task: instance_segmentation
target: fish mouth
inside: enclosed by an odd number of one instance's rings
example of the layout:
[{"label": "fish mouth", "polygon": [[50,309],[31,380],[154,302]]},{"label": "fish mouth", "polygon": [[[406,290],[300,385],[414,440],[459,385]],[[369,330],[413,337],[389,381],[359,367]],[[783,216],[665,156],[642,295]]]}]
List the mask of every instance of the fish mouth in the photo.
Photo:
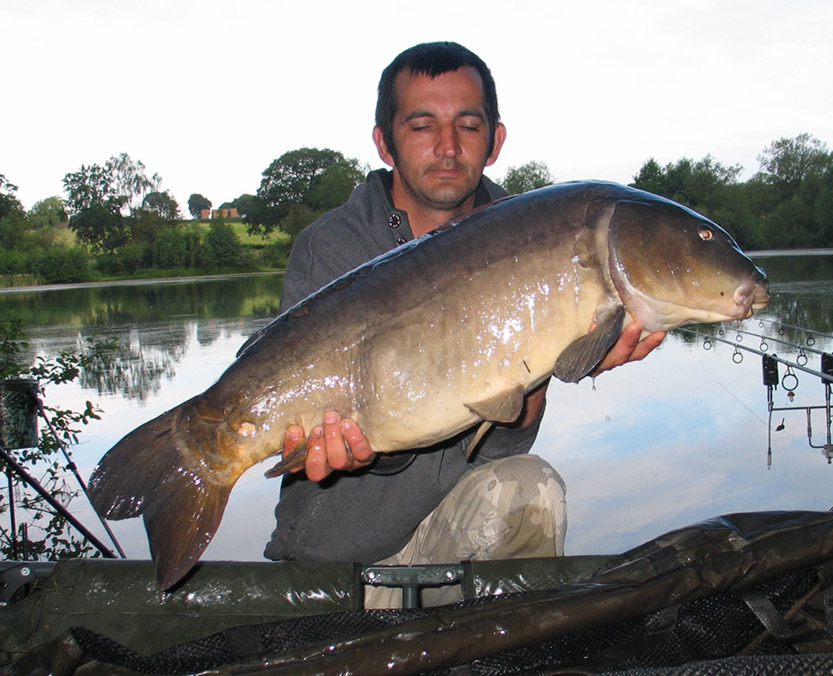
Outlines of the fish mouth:
[{"label": "fish mouth", "polygon": [[734,300],[739,308],[746,308],[741,314],[742,318],[747,319],[753,316],[755,310],[759,310],[765,308],[768,304],[770,299],[769,288],[769,284],[765,277],[760,273],[756,273],[753,277],[742,284],[737,288],[734,294]]},{"label": "fish mouth", "polygon": [[717,303],[715,292],[699,298],[689,298],[687,302],[679,302],[669,298],[653,297],[649,294],[637,289],[630,289],[627,306],[634,318],[641,322],[647,331],[669,330],[678,326],[694,323],[708,323],[728,321],[740,321],[751,318],[755,310],[759,310],[767,306],[770,299],[768,282],[764,276],[756,272],[738,285],[733,293],[720,292],[721,300]]}]

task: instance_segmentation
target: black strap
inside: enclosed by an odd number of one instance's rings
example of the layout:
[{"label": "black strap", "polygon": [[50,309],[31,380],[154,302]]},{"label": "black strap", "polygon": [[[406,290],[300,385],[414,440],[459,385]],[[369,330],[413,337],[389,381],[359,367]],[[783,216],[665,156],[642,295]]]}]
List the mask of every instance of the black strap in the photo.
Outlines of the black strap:
[{"label": "black strap", "polygon": [[758,619],[771,634],[777,638],[783,640],[790,640],[793,636],[793,632],[783,615],[776,609],[772,602],[766,594],[758,590],[753,590],[744,594],[742,598]]}]

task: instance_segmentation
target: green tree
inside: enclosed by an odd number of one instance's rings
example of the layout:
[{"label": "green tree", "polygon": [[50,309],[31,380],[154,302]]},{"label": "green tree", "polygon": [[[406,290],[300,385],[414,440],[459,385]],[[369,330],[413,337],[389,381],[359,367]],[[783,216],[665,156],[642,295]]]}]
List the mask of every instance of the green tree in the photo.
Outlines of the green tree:
[{"label": "green tree", "polygon": [[148,193],[158,192],[162,180],[156,173],[150,179],[146,176],[144,164],[140,161],[134,161],[125,152],[110,158],[104,166],[96,165],[82,166],[79,171],[66,174],[63,181],[67,196],[66,207],[70,215],[69,226],[80,240],[108,255],[130,242],[133,229],[134,220],[142,215],[141,205]]},{"label": "green tree", "polygon": [[357,159],[343,159],[335,162],[326,167],[313,181],[303,203],[320,214],[335,208],[346,202],[357,185],[362,182],[367,173],[367,168],[360,165]]},{"label": "green tree", "polygon": [[254,195],[248,194],[243,194],[233,201],[234,206],[236,207],[240,216],[244,217],[251,212],[257,209],[257,199]]},{"label": "green tree", "polygon": [[739,165],[726,167],[709,155],[697,162],[689,158],[683,158],[674,163],[670,163],[661,168],[652,157],[642,167],[631,185],[679,202],[704,213],[715,201],[719,186],[737,183],[737,178],[743,168]]},{"label": "green tree", "polygon": [[199,193],[192,193],[188,200],[188,209],[193,218],[196,219],[200,218],[201,211],[204,209],[211,209],[212,202]]},{"label": "green tree", "polygon": [[0,218],[0,248],[7,251],[16,250],[25,250],[25,245],[28,233],[28,225],[25,216],[22,212],[13,211],[7,215]]},{"label": "green tree", "polygon": [[205,238],[205,252],[208,264],[214,268],[221,268],[240,267],[243,258],[240,240],[232,227],[221,219],[213,221]]},{"label": "green tree", "polygon": [[142,204],[143,211],[151,211],[157,213],[162,220],[169,221],[179,220],[180,216],[179,205],[167,189],[165,192],[156,191],[148,193],[144,198]]},{"label": "green tree", "polygon": [[829,170],[831,155],[822,141],[806,132],[792,138],[782,138],[773,142],[757,157],[760,168],[755,178],[769,184],[785,186],[794,189],[804,180],[814,176],[820,176]]},{"label": "green tree", "polygon": [[30,274],[32,270],[32,259],[34,252],[40,250],[43,245],[38,239],[32,236],[28,216],[16,196],[17,187],[6,180],[4,176],[0,175],[0,274],[7,275]]},{"label": "green tree", "polygon": [[154,244],[154,266],[161,268],[191,268],[196,267],[200,264],[202,257],[202,245],[199,231],[193,226],[186,229],[179,227],[169,227],[162,231]]},{"label": "green tree", "polygon": [[16,196],[17,186],[9,182],[4,175],[0,174],[0,219],[14,212],[24,213],[24,208]]},{"label": "green tree", "polygon": [[531,161],[519,166],[510,166],[501,184],[503,188],[512,194],[518,194],[550,185],[554,182],[548,166],[545,162],[535,161]]},{"label": "green tree", "polygon": [[120,153],[119,155],[111,156],[107,162],[106,166],[109,172],[112,192],[116,195],[122,211],[127,210],[127,215],[132,215],[137,209],[141,208],[145,197],[150,193],[159,191],[162,180],[158,173],[148,178],[144,163],[140,160],[134,160],[126,153]]},{"label": "green tree", "polygon": [[9,251],[21,247],[28,227],[24,208],[15,195],[17,187],[6,180],[5,176],[0,175],[0,250]]},{"label": "green tree", "polygon": [[724,166],[709,156],[697,162],[686,158],[662,167],[652,158],[645,163],[635,177],[633,185],[684,204],[721,224],[746,248],[787,248],[803,246],[828,246],[833,239],[833,156],[822,141],[804,132],[794,138],[781,138],[766,146],[758,158],[760,164],[759,171],[744,184],[737,181],[741,166]]},{"label": "green tree", "polygon": [[297,203],[290,206],[287,213],[281,220],[279,224],[280,230],[290,236],[292,242],[304,228],[315,220],[320,212],[315,211],[305,204]]},{"label": "green tree", "polygon": [[99,250],[105,254],[110,253],[129,242],[131,231],[129,221],[119,211],[114,203],[108,201],[95,204],[76,213],[70,218],[69,226],[75,233],[79,240],[88,244],[95,250]]},{"label": "green tree", "polygon": [[111,170],[107,167],[96,164],[82,166],[78,171],[68,173],[63,177],[64,190],[67,195],[66,206],[70,216],[74,215],[97,205],[106,204],[112,210],[120,212],[120,205],[113,187],[113,179]]},{"label": "green tree", "polygon": [[123,247],[138,244],[141,246],[152,246],[162,231],[169,225],[156,210],[142,209],[136,211],[131,219],[126,219],[129,224],[130,234],[127,241]]},{"label": "green tree", "polygon": [[756,197],[750,200],[760,236],[767,248],[788,248],[806,246],[829,246],[833,238],[833,214],[829,211],[833,204],[833,155],[823,142],[808,133],[803,133],[793,138],[781,138],[766,146],[758,157],[759,170],[747,183],[747,190]]},{"label": "green tree", "polygon": [[748,200],[744,198],[744,192],[737,179],[742,169],[741,165],[725,166],[709,155],[696,161],[686,157],[661,167],[653,157],[643,164],[631,185],[685,205],[713,220],[725,228],[744,246],[751,246],[753,241],[759,241]]},{"label": "green tree", "polygon": [[52,196],[36,202],[30,210],[28,214],[28,218],[31,228],[35,230],[51,228],[56,228],[62,224],[67,222],[68,218],[64,202],[59,196]]},{"label": "green tree", "polygon": [[184,267],[186,255],[186,247],[184,238],[177,228],[168,228],[161,232],[154,245],[154,266],[161,268],[173,268]]},{"label": "green tree", "polygon": [[112,170],[106,166],[94,165],[82,165],[78,171],[66,174],[63,179],[64,189],[67,195],[66,206],[70,217],[69,226],[80,240],[106,253],[123,244],[128,240],[129,230],[121,214],[121,202],[113,187]]},{"label": "green tree", "polygon": [[[322,207],[331,208],[343,202],[349,192],[362,178],[358,160],[346,158],[338,151],[305,147],[288,152],[272,162],[263,173],[263,178],[256,195],[257,200],[245,218],[250,234],[269,235],[289,213],[293,204],[305,204],[312,212],[319,212]],[[334,167],[330,173],[326,173],[329,167]]]}]

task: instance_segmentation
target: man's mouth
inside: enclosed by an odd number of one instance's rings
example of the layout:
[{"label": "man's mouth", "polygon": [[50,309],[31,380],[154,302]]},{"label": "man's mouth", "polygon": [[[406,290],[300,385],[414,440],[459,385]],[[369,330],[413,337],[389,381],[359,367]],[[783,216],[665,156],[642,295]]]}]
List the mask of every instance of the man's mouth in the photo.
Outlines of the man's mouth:
[{"label": "man's mouth", "polygon": [[446,176],[451,177],[455,177],[462,173],[462,167],[456,164],[450,166],[442,165],[429,167],[427,174],[428,173],[441,177]]}]

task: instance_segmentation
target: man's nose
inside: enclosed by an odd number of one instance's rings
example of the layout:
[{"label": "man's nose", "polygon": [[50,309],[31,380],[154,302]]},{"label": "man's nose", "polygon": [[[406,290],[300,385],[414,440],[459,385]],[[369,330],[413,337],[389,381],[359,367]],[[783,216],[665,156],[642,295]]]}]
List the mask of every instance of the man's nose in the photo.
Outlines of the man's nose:
[{"label": "man's nose", "polygon": [[457,157],[460,153],[460,146],[456,130],[451,126],[441,128],[435,149],[436,156],[441,157]]}]

